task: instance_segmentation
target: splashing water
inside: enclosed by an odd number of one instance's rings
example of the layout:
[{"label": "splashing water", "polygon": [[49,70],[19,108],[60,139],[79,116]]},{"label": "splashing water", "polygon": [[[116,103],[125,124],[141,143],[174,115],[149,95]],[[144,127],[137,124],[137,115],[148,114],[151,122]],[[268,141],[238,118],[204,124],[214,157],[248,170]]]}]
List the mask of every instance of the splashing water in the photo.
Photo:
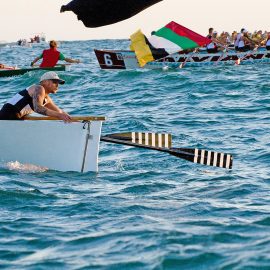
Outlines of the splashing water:
[{"label": "splashing water", "polygon": [[10,170],[18,171],[22,172],[35,173],[40,172],[44,172],[48,171],[48,168],[31,164],[23,164],[17,161],[13,161],[15,162],[10,162],[6,163],[6,167]]}]

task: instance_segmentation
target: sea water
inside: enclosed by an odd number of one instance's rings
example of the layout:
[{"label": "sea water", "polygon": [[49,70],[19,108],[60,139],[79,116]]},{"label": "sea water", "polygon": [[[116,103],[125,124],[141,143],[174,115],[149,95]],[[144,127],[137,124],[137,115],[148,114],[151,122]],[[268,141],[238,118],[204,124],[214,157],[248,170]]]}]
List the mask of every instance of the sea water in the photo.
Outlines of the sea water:
[{"label": "sea water", "polygon": [[[15,162],[0,165],[0,269],[205,269],[270,269],[270,179],[269,175],[270,153],[269,133],[270,129],[270,70],[268,64],[239,65],[187,68],[172,70],[122,70],[107,71],[101,70],[93,52],[93,48],[128,49],[128,40],[102,40],[97,41],[85,41],[61,42],[60,51],[67,57],[80,59],[83,63],[72,65],[70,72],[58,72],[67,81],[53,97],[54,103],[72,115],[103,115],[107,117],[102,129],[102,135],[119,132],[143,131],[173,134],[173,147],[190,147],[231,153],[234,157],[233,170],[228,170],[196,164],[163,153],[101,142],[98,173],[86,173],[64,172],[49,170],[32,165]],[[0,62],[24,68],[49,45],[43,44],[29,48],[10,46],[0,47]],[[38,71],[15,77],[0,78],[0,105],[17,92],[38,81],[43,72]],[[36,155],[42,155],[38,148]]]}]

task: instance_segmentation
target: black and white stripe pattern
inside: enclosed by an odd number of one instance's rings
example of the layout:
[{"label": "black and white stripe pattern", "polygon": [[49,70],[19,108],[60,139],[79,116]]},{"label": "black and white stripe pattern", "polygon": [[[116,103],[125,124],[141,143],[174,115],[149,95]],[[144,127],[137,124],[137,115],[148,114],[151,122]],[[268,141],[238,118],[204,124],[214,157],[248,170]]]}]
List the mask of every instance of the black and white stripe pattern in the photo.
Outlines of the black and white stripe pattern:
[{"label": "black and white stripe pattern", "polygon": [[215,152],[204,150],[194,149],[194,158],[193,162],[205,165],[219,167],[229,169],[233,168],[232,167],[232,155],[228,154]]},{"label": "black and white stripe pattern", "polygon": [[136,143],[141,144],[148,146],[164,148],[170,148],[172,145],[172,138],[171,134],[150,133],[137,132],[133,132],[132,131],[131,136],[132,143]]},{"label": "black and white stripe pattern", "polygon": [[13,105],[19,113],[21,117],[25,115],[30,114],[34,112],[33,107],[33,103],[32,98],[29,94],[27,90],[26,89],[22,91],[21,91],[8,100],[7,103]]}]

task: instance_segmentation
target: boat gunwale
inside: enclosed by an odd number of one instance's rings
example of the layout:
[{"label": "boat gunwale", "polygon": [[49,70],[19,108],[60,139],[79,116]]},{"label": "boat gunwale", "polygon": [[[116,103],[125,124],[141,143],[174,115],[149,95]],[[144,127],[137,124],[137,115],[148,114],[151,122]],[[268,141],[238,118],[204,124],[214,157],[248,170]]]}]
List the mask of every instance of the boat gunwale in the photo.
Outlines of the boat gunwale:
[{"label": "boat gunwale", "polygon": [[[71,116],[72,121],[106,121],[106,117],[104,116]],[[23,120],[38,121],[44,121],[42,120],[51,121],[56,121],[54,120],[63,121],[58,118],[54,117],[52,117],[46,116],[48,117],[42,116],[25,116]]]}]

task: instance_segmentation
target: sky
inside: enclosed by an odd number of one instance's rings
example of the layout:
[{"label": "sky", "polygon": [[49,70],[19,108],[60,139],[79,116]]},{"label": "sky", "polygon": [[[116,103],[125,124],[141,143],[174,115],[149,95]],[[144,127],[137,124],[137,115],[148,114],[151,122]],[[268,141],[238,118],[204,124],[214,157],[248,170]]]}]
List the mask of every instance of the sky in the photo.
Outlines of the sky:
[{"label": "sky", "polygon": [[231,32],[235,30],[239,32],[241,28],[245,28],[250,31],[259,30],[270,30],[269,14],[270,6],[270,0],[259,0],[255,2],[243,0],[227,0],[223,1],[209,0],[183,1],[185,0],[164,0],[129,19],[112,25],[98,28],[86,28],[73,12],[60,13],[60,7],[70,2],[69,0],[0,0],[0,42],[6,41],[13,42],[23,38],[29,39],[36,34],[43,32],[46,36],[47,40],[80,40],[129,38],[131,34],[140,29],[147,35],[150,35],[151,31],[157,30],[173,20],[182,25],[202,35],[206,35],[209,27],[214,27],[218,32],[225,31]]}]

